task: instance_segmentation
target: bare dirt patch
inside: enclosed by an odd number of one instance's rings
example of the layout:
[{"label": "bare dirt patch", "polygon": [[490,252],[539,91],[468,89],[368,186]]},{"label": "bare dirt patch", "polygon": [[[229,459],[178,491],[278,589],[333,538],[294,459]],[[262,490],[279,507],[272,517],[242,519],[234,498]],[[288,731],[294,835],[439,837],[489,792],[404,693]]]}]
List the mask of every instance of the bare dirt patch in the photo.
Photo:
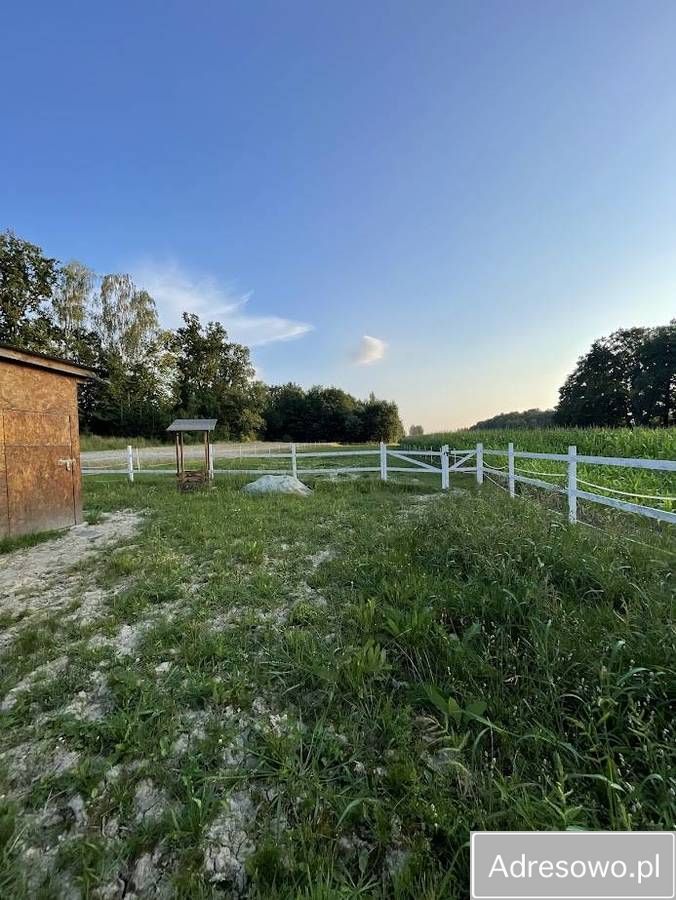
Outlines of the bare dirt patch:
[{"label": "bare dirt patch", "polygon": [[21,621],[0,633],[0,650],[12,643],[17,632],[27,624],[32,623],[42,614],[50,614],[67,609],[75,604],[80,604],[75,616],[88,621],[95,618],[104,605],[107,593],[92,584],[86,573],[72,569],[115,544],[130,538],[140,526],[143,515],[131,510],[124,510],[107,515],[97,524],[75,526],[62,536],[27,549],[13,552],[0,558],[0,614],[12,615]]},{"label": "bare dirt patch", "polygon": [[0,767],[5,773],[5,788],[11,790],[12,797],[20,796],[37,777],[59,776],[74,769],[80,762],[80,754],[67,748],[60,738],[56,743],[46,740],[26,741],[8,748],[0,753]]},{"label": "bare dirt patch", "polygon": [[137,823],[149,823],[159,821],[169,808],[169,801],[165,792],[154,785],[150,779],[144,779],[137,784],[134,796],[134,818]]},{"label": "bare dirt patch", "polygon": [[228,885],[233,895],[238,897],[243,892],[246,882],[246,860],[255,852],[255,847],[248,833],[256,816],[257,808],[250,795],[246,790],[234,792],[226,801],[224,810],[211,825],[207,834],[207,844],[204,855],[204,871],[209,881],[223,885]]},{"label": "bare dirt patch", "polygon": [[336,551],[331,548],[325,548],[312,555],[307,558],[313,572],[317,570],[321,565],[332,560],[336,557]]},{"label": "bare dirt patch", "polygon": [[38,681],[51,680],[56,676],[64,672],[68,665],[68,657],[62,656],[49,662],[43,664],[39,666],[25,677],[12,688],[5,697],[0,705],[0,711],[5,712],[13,708],[21,695],[32,688]]}]

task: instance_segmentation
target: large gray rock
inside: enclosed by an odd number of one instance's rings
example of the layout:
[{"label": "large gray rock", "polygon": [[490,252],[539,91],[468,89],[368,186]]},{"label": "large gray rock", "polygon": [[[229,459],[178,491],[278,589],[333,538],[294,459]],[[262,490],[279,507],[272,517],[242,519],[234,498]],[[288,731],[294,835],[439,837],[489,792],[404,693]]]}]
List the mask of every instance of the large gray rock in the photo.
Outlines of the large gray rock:
[{"label": "large gray rock", "polygon": [[293,494],[303,496],[308,496],[313,492],[297,478],[290,475],[265,475],[255,481],[244,486],[243,490],[248,493],[276,493]]}]

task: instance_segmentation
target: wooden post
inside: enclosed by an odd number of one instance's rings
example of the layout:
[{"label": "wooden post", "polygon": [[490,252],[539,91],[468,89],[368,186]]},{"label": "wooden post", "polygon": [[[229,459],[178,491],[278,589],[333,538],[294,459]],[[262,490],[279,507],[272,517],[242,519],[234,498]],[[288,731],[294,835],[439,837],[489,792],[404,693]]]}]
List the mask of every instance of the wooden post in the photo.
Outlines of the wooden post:
[{"label": "wooden post", "polygon": [[577,454],[576,445],[572,445],[568,446],[567,483],[568,511],[569,522],[574,525],[577,521]]},{"label": "wooden post", "polygon": [[476,476],[477,484],[482,485],[484,480],[483,459],[483,443],[477,443],[476,448]]},{"label": "wooden post", "polygon": [[136,465],[137,471],[140,471],[141,467],[140,462],[140,454],[138,446],[136,448]]},{"label": "wooden post", "polygon": [[386,444],[381,441],[380,446],[380,477],[382,481],[387,482],[387,455]]},{"label": "wooden post", "polygon": [[508,445],[508,475],[509,491],[510,497],[514,498],[515,494],[515,479],[514,456],[514,445],[511,441]]},{"label": "wooden post", "polygon": [[298,473],[297,468],[296,443],[291,443],[291,454],[292,474],[294,478],[297,478]]},{"label": "wooden post", "polygon": [[175,445],[176,461],[177,477],[179,476],[180,472],[179,444],[179,434],[180,433],[176,432],[175,437]]},{"label": "wooden post", "polygon": [[129,482],[134,483],[134,471],[133,450],[131,445],[127,445],[127,462],[128,478]]},{"label": "wooden post", "polygon": [[448,490],[450,486],[449,465],[449,445],[443,445],[441,448],[441,474],[442,490]]}]

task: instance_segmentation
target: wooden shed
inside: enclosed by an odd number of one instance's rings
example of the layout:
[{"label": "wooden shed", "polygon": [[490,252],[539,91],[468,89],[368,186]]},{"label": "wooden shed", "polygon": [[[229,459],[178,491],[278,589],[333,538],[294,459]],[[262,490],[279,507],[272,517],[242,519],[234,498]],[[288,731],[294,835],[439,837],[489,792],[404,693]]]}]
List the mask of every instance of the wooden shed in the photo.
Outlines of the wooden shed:
[{"label": "wooden shed", "polygon": [[69,527],[82,521],[77,391],[77,384],[94,376],[93,370],[68,361],[0,344],[0,536],[14,536],[46,530]]}]

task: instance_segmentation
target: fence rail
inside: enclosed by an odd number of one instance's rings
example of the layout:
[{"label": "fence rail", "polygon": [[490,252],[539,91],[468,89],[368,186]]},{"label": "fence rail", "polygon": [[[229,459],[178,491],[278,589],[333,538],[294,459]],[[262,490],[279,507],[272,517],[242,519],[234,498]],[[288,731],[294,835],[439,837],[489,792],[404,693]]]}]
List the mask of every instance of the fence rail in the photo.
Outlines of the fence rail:
[{"label": "fence rail", "polygon": [[[301,452],[295,444],[290,445],[288,452],[281,450],[247,453],[225,451],[218,460],[249,459],[290,460],[290,466],[283,468],[215,468],[213,454],[209,466],[209,476],[282,474],[305,475],[331,475],[377,473],[382,481],[388,481],[388,473],[433,474],[439,477],[442,490],[449,490],[451,473],[474,473],[478,485],[484,484],[484,476],[506,479],[510,496],[515,497],[517,482],[566,496],[570,523],[577,523],[577,504],[579,499],[676,525],[676,513],[621,498],[647,499],[672,503],[676,498],[654,494],[649,495],[617,490],[580,479],[577,473],[578,464],[632,468],[676,473],[676,461],[578,455],[576,446],[571,445],[566,453],[545,453],[515,450],[511,442],[506,450],[484,448],[480,442],[473,449],[452,449],[446,444],[438,450],[392,448],[383,443],[376,449],[349,449]],[[129,445],[124,456],[126,464],[123,468],[96,468],[82,464],[82,474],[88,476],[104,474],[124,474],[133,483],[135,474],[174,475],[174,469],[141,469],[139,457]],[[338,457],[378,457],[378,465],[341,466],[322,468],[298,468],[299,460]],[[516,466],[515,461],[521,459],[551,461],[566,464],[566,472],[536,472]],[[485,458],[507,458],[507,466],[491,465]],[[562,479],[561,485],[547,481],[537,475]],[[389,464],[388,457],[400,463],[407,462],[407,466]],[[608,492],[602,493],[583,489],[580,485]],[[607,493],[621,494],[612,498]]]}]

